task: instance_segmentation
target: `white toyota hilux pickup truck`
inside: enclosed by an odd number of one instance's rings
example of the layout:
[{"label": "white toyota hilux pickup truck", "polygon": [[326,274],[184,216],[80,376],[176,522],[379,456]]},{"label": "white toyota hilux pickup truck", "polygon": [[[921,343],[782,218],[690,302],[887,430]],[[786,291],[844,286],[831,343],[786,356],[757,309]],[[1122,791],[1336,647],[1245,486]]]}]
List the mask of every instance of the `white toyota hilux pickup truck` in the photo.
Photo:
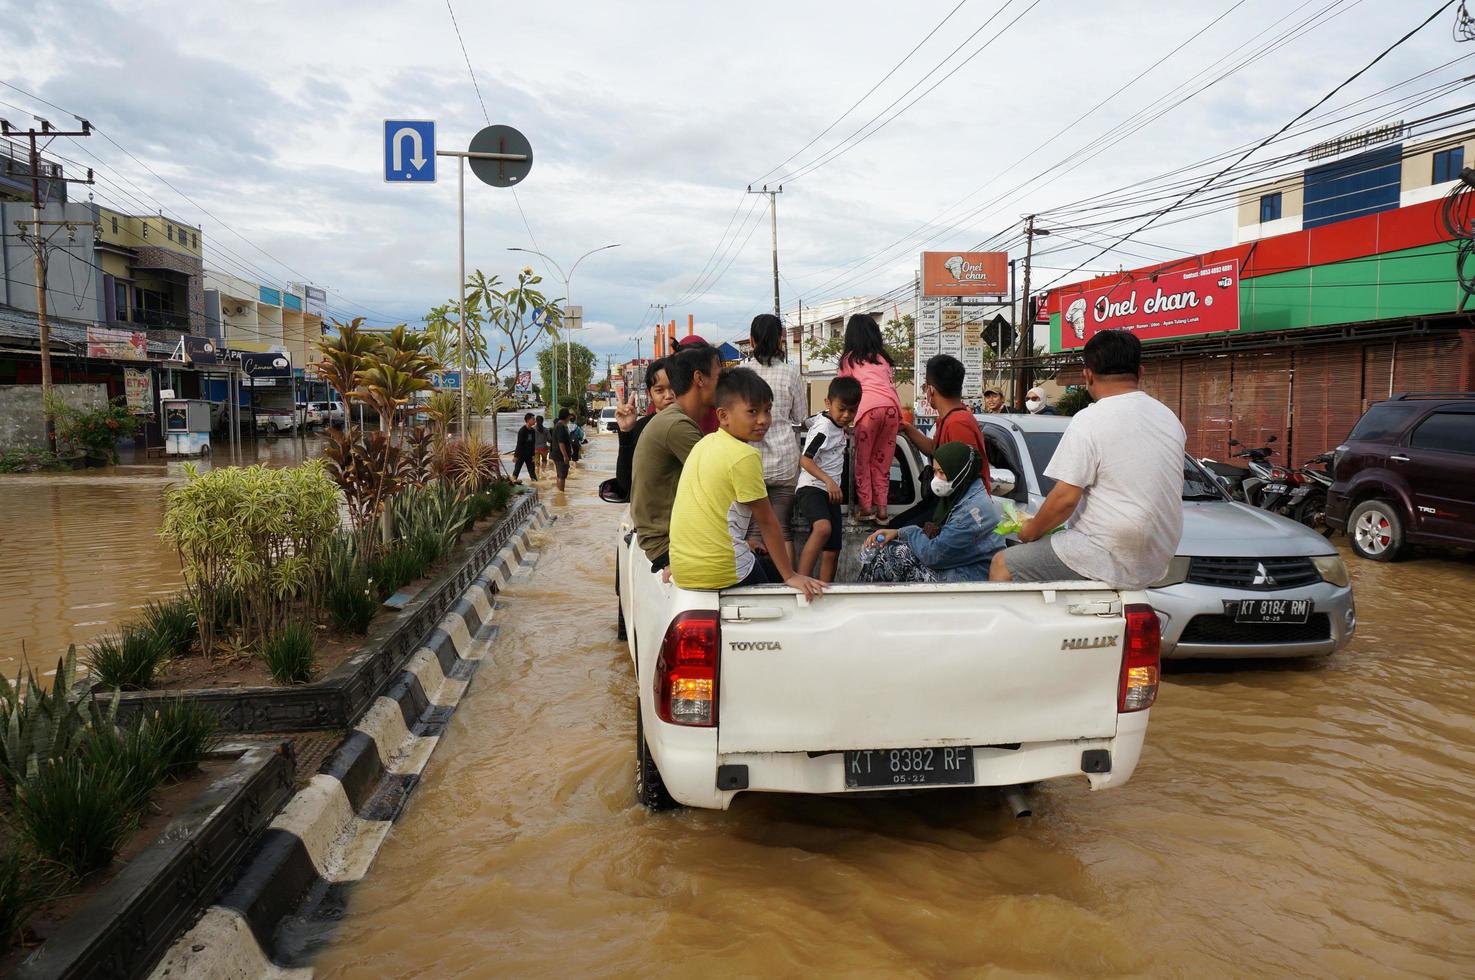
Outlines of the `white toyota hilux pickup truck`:
[{"label": "white toyota hilux pickup truck", "polygon": [[626,516],[617,538],[619,613],[637,679],[636,790],[640,803],[655,810],[680,805],[725,810],[740,792],[839,794],[967,786],[1014,788],[1053,779],[1082,778],[1095,790],[1124,785],[1137,766],[1158,684],[1160,624],[1143,593],[1115,591],[1099,583],[1007,584],[837,584],[813,603],[784,585],[709,591],[686,591],[652,573]]}]

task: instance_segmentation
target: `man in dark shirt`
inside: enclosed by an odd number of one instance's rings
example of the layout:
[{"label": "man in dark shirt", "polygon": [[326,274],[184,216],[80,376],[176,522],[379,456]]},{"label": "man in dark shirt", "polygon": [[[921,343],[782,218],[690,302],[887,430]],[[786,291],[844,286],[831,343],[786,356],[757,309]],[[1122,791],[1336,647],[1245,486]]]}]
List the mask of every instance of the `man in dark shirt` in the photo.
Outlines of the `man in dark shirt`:
[{"label": "man in dark shirt", "polygon": [[554,464],[557,477],[557,486],[559,491],[564,491],[573,451],[573,446],[570,430],[571,413],[569,409],[561,409],[550,438],[550,458]]},{"label": "man in dark shirt", "polygon": [[514,454],[515,463],[512,478],[516,480],[525,465],[530,480],[537,480],[534,458],[535,454],[536,432],[535,415],[527,412],[524,419],[524,425],[518,429]]}]

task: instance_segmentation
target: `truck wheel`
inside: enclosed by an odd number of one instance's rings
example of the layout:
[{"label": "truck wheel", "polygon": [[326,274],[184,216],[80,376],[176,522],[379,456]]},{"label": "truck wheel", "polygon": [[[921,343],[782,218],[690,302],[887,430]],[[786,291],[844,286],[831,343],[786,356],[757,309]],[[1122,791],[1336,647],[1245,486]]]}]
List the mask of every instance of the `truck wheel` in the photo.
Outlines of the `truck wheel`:
[{"label": "truck wheel", "polygon": [[665,788],[663,780],[654,759],[650,756],[643,732],[643,722],[641,710],[637,698],[636,739],[635,793],[638,802],[649,811],[656,812],[680,808],[680,804],[672,798]]},{"label": "truck wheel", "polygon": [[1348,537],[1353,550],[1361,557],[1377,561],[1388,562],[1397,560],[1405,549],[1405,541],[1402,517],[1394,505],[1385,500],[1374,499],[1363,501],[1354,508],[1348,519]]}]

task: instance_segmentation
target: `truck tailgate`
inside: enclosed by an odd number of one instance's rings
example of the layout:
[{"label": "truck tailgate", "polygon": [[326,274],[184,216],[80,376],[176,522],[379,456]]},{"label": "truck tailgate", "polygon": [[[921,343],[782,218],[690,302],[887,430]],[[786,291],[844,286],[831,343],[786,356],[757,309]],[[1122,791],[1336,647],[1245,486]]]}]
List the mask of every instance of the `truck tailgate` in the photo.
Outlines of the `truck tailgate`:
[{"label": "truck tailgate", "polygon": [[722,753],[805,751],[915,747],[943,744],[987,745],[1115,736],[1123,631],[1119,594],[1098,587],[1056,591],[1033,585],[849,585],[834,588],[816,603],[801,606],[794,592],[758,589],[722,593],[718,747]]}]

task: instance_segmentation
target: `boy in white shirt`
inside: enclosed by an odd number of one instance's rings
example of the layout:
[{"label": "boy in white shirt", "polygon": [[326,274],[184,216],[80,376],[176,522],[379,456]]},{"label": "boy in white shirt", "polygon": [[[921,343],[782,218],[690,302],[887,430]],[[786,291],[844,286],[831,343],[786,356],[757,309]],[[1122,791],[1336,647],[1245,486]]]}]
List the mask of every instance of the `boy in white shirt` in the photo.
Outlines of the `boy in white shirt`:
[{"label": "boy in white shirt", "polygon": [[811,531],[797,564],[800,575],[812,575],[816,560],[820,560],[819,580],[828,583],[834,580],[842,542],[843,525],[840,508],[844,495],[841,485],[848,442],[846,428],[854,418],[862,396],[861,385],[854,377],[836,377],[830,384],[827,394],[825,411],[807,419],[803,451],[800,462],[802,471],[796,484],[795,509],[811,522]]}]

